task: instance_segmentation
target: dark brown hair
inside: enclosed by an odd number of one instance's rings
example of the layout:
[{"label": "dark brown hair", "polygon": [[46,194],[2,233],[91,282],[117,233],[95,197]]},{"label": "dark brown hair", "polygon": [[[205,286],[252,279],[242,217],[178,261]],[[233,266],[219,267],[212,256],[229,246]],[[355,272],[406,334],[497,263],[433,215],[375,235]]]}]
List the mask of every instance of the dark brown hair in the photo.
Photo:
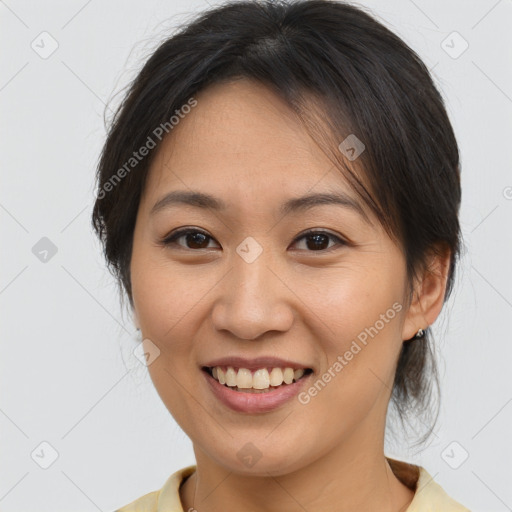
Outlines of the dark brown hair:
[{"label": "dark brown hair", "polygon": [[[282,97],[309,129],[316,134],[315,140],[332,156],[335,163],[392,237],[399,241],[405,255],[410,283],[417,271],[423,269],[431,251],[451,251],[451,260],[445,300],[451,292],[460,243],[459,210],[461,196],[458,146],[441,96],[423,62],[410,47],[362,8],[332,0],[257,0],[229,2],[202,13],[166,40],[153,52],[131,84],[110,125],[97,172],[97,195],[92,218],[94,227],[102,242],[109,267],[133,306],[130,278],[130,264],[134,227],[139,203],[151,163],[164,135],[171,133],[173,116],[178,116],[194,95],[211,84],[243,78],[259,81]],[[437,383],[437,370],[431,350],[431,334],[428,328],[424,339],[405,342],[398,360],[392,398],[401,419],[409,412],[422,413],[432,398],[431,387]],[[351,133],[364,143],[365,149],[353,163],[337,147]],[[142,159],[137,152],[141,147],[149,147],[153,148]]]}]

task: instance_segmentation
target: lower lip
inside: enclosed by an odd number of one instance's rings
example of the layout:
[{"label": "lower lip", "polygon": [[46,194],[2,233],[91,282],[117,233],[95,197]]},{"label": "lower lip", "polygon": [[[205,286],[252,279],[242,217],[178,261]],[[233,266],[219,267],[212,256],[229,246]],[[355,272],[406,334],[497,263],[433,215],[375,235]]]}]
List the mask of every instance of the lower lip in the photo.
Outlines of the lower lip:
[{"label": "lower lip", "polygon": [[207,372],[203,370],[202,371],[214,395],[224,404],[236,412],[255,413],[261,413],[268,412],[277,408],[293,398],[299,393],[305,382],[311,377],[312,373],[290,384],[284,384],[279,387],[267,392],[261,393],[240,392],[221,384]]}]

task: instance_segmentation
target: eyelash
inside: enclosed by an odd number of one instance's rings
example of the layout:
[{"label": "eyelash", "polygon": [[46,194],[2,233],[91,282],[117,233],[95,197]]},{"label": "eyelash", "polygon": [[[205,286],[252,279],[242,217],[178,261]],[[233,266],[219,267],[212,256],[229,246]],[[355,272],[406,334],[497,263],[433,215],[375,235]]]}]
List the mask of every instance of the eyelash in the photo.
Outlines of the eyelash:
[{"label": "eyelash", "polygon": [[[161,240],[161,244],[167,247],[174,245],[178,245],[182,249],[193,251],[198,251],[203,249],[193,249],[176,244],[176,240],[188,234],[197,233],[204,234],[210,241],[215,239],[203,231],[198,229],[184,228],[172,233]],[[311,229],[296,237],[293,242],[294,244],[303,239],[313,235],[325,235],[332,239],[337,241],[339,245],[344,246],[350,245],[349,242],[329,232],[320,230]],[[332,247],[326,249],[312,250],[305,250],[308,252],[326,252],[331,251]]]}]

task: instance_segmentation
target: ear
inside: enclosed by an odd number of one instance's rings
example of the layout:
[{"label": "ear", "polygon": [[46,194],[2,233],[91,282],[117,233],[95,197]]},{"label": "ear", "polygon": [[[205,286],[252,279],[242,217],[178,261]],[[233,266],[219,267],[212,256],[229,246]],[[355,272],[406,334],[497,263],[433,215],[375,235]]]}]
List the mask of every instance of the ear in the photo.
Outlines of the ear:
[{"label": "ear", "polygon": [[443,305],[446,291],[447,280],[450,263],[450,250],[440,250],[431,254],[423,272],[415,279],[412,300],[406,315],[402,331],[402,340],[408,340],[413,338],[420,328],[424,330],[431,325],[432,325],[440,313]]},{"label": "ear", "polygon": [[140,325],[137,313],[135,309],[133,307],[132,309],[133,321],[136,328],[138,330],[140,329]]}]

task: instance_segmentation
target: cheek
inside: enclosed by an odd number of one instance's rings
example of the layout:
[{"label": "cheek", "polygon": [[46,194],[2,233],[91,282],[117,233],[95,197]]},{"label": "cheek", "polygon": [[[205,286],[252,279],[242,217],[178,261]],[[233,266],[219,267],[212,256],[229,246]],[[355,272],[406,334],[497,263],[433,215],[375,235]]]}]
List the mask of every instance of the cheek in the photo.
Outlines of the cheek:
[{"label": "cheek", "polygon": [[[132,260],[132,287],[134,302],[138,317],[145,336],[154,339],[156,343],[164,344],[169,340],[183,338],[175,335],[186,327],[188,331],[187,337],[192,338],[194,333],[190,329],[195,325],[192,321],[197,311],[197,307],[207,294],[214,282],[212,274],[202,273],[192,265],[177,265],[151,255],[149,251],[145,255],[142,250],[138,255],[135,251]],[[179,346],[174,347],[179,350]]]},{"label": "cheek", "polygon": [[309,284],[305,282],[305,303],[317,318],[317,326],[323,330],[319,340],[325,340],[331,350],[343,350],[348,342],[359,337],[363,343],[369,329],[373,334],[372,338],[378,334],[382,338],[387,338],[390,334],[399,332],[403,308],[402,277],[398,271],[394,272],[381,265],[364,265],[358,264],[346,270],[335,269],[331,275],[324,275],[320,280],[310,279]]},{"label": "cheek", "polygon": [[[369,409],[383,391],[386,395],[392,387],[396,362],[401,346],[401,328],[404,312],[402,288],[399,272],[384,272],[381,266],[374,266],[379,271],[360,267],[355,271],[345,273],[344,277],[325,281],[322,287],[311,288],[308,304],[314,314],[316,338],[324,357],[323,364],[318,377],[321,381],[311,393],[324,396],[318,403],[332,400],[342,408],[337,411],[352,411],[357,417]],[[318,399],[311,397],[311,403]]]},{"label": "cheek", "polygon": [[192,266],[178,270],[167,263],[152,260],[150,255],[144,260],[141,255],[132,259],[132,286],[134,302],[143,335],[158,347],[159,355],[147,368],[154,386],[162,401],[176,421],[181,425],[187,425],[203,412],[190,394],[193,387],[190,377],[197,369],[197,362],[194,357],[191,341],[197,337],[196,331],[200,326],[200,302],[212,285],[199,279]]}]

